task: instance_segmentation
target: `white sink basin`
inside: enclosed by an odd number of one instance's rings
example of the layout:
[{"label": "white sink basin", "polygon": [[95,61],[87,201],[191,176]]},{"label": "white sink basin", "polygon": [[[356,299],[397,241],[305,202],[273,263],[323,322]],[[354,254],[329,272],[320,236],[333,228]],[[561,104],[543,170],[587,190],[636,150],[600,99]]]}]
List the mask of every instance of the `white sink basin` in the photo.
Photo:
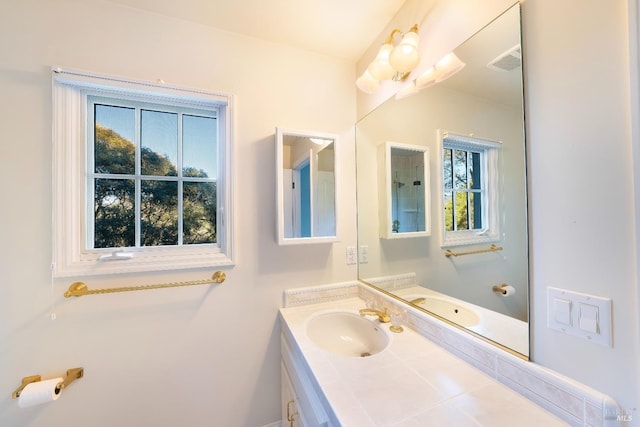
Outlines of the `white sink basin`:
[{"label": "white sink basin", "polygon": [[414,302],[415,305],[462,326],[469,327],[474,326],[480,323],[480,318],[476,312],[469,308],[448,300],[436,297],[423,295],[413,295],[404,297],[408,302],[419,298],[422,300]]},{"label": "white sink basin", "polygon": [[310,319],[307,325],[307,334],[316,345],[329,352],[343,356],[360,357],[367,357],[382,351],[389,345],[389,337],[377,323],[350,312],[330,312],[319,314]]}]

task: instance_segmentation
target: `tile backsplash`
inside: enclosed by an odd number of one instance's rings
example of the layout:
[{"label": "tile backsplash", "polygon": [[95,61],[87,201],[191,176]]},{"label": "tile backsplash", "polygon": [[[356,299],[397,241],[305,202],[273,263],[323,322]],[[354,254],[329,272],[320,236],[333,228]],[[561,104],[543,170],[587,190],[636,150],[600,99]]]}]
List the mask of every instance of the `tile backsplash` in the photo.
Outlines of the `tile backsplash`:
[{"label": "tile backsplash", "polygon": [[359,296],[360,288],[360,283],[355,280],[350,282],[344,282],[312,288],[299,288],[286,290],[284,293],[283,307],[293,307],[303,305],[326,302]]},{"label": "tile backsplash", "polygon": [[[364,300],[372,300],[379,306],[387,307],[391,310],[405,310],[407,314],[407,325],[419,333],[522,395],[560,418],[576,426],[609,426],[620,425],[616,416],[610,416],[621,412],[613,399],[576,381],[505,351],[500,348],[412,307],[400,302],[357,281],[313,287],[300,288],[284,291],[284,307],[289,307],[337,300],[346,298],[359,297]],[[380,278],[375,285],[386,290],[398,286],[412,286],[414,281],[410,274],[394,278]]]}]

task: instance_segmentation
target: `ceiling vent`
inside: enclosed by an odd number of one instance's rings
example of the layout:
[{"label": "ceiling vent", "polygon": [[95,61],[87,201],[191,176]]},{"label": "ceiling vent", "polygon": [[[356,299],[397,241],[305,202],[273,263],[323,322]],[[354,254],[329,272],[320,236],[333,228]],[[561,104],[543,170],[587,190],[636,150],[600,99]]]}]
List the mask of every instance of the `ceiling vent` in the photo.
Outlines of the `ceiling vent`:
[{"label": "ceiling vent", "polygon": [[521,47],[519,44],[501,54],[487,64],[487,67],[493,70],[498,71],[511,71],[520,67],[521,65]]}]

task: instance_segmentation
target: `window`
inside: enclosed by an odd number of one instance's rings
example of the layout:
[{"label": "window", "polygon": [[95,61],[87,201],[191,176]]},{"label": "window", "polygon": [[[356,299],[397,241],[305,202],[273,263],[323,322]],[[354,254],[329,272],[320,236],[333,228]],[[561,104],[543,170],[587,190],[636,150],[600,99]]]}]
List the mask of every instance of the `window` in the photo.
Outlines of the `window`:
[{"label": "window", "polygon": [[483,175],[480,161],[484,153],[479,150],[464,149],[449,147],[445,147],[443,152],[444,166],[443,170],[444,186],[444,205],[445,231],[477,230],[482,229],[483,198],[486,198],[485,189],[482,181]]},{"label": "window", "polygon": [[448,132],[439,137],[441,144],[442,238],[442,246],[472,244],[499,240],[498,201],[498,158],[500,143],[488,140],[453,134]]},{"label": "window", "polygon": [[117,273],[229,265],[233,263],[232,246],[230,147],[231,143],[230,124],[231,96],[61,70],[53,70],[54,152],[54,273],[58,276]]}]

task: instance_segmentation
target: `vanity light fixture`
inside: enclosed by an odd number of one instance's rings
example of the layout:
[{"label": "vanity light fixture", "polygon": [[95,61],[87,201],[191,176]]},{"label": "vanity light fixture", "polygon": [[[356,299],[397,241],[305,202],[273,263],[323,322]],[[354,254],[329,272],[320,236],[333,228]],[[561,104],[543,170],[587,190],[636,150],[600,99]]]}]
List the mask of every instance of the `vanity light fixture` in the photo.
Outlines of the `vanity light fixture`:
[{"label": "vanity light fixture", "polygon": [[449,78],[464,68],[467,65],[462,61],[452,52],[450,52],[431,67],[402,89],[396,94],[396,99],[400,99],[414,94],[421,90],[428,88]]},{"label": "vanity light fixture", "polygon": [[[405,35],[399,29],[394,29],[387,38],[381,47],[373,61],[369,65],[363,74],[356,80],[356,84],[359,89],[366,93],[374,93],[380,88],[380,82],[386,80],[401,81],[405,79],[409,74],[418,64],[420,59],[418,48],[419,39],[418,32],[418,26],[416,23]],[[403,35],[400,42],[394,46],[394,37],[399,34]]]},{"label": "vanity light fixture", "polygon": [[418,42],[419,44],[418,25],[416,24],[404,35],[401,41],[391,52],[389,56],[389,61],[392,67],[400,73],[409,73],[418,65],[419,61]]},{"label": "vanity light fixture", "polygon": [[414,84],[417,90],[422,90],[432,86],[449,78],[464,68],[466,64],[459,59],[453,52],[450,52],[422,74],[415,79]]}]

